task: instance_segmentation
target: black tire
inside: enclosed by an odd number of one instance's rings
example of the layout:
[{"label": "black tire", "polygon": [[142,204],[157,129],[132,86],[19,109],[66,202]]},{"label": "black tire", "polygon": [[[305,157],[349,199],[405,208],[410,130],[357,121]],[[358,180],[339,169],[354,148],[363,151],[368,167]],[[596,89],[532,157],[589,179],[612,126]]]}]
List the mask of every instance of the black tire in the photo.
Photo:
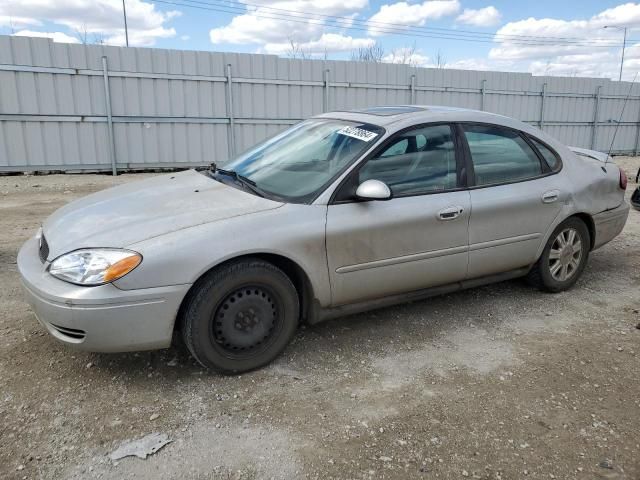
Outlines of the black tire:
[{"label": "black tire", "polygon": [[[631,197],[631,204],[635,210],[640,210],[640,187],[637,187],[633,193]],[[639,173],[640,175],[640,170]]]},{"label": "black tire", "polygon": [[[571,217],[562,223],[554,230],[546,244],[541,256],[527,275],[527,281],[532,285],[544,291],[555,293],[570,289],[577,281],[581,275],[586,265],[588,259],[590,247],[590,236],[588,228],[582,220],[576,217]],[[558,245],[556,241],[561,232],[564,232],[570,229],[574,230],[581,241],[581,255],[577,262],[578,266],[572,270],[570,276],[564,280],[557,279],[552,272],[552,267],[550,263],[550,257],[552,248]]]},{"label": "black tire", "polygon": [[195,285],[186,302],[182,318],[182,333],[185,344],[194,358],[205,367],[226,374],[244,372],[258,368],[270,362],[281,353],[295,333],[299,320],[299,301],[296,289],[287,275],[271,263],[255,258],[248,258],[219,267],[210,272]]}]

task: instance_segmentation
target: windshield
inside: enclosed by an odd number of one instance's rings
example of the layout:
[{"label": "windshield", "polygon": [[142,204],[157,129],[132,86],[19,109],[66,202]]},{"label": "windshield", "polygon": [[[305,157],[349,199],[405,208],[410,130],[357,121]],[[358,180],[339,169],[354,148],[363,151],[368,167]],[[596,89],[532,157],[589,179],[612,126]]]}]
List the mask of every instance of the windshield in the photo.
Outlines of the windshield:
[{"label": "windshield", "polygon": [[330,182],[379,139],[384,131],[380,126],[330,119],[312,119],[300,123],[257,146],[233,160],[226,162],[221,168],[251,181],[257,190],[289,202],[302,203],[312,201],[326,186]]}]

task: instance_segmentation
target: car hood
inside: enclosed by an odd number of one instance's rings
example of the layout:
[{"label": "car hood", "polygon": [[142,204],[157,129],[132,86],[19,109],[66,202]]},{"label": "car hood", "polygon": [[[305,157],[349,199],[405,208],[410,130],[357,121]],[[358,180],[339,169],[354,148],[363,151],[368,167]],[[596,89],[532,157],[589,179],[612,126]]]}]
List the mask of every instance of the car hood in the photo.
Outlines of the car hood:
[{"label": "car hood", "polygon": [[61,208],[48,218],[43,225],[43,232],[50,249],[49,260],[74,249],[93,247],[124,247],[150,238],[193,226],[281,207],[282,203],[269,200],[221,183],[193,170],[154,177],[104,190],[74,201]]}]

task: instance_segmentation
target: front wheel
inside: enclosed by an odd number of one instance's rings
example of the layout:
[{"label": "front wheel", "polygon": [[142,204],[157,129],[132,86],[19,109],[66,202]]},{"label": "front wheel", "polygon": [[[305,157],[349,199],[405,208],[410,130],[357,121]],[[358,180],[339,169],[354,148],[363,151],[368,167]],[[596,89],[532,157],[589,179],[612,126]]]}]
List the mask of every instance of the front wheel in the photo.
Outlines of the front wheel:
[{"label": "front wheel", "polygon": [[182,320],[182,332],[184,341],[193,357],[205,367],[224,373],[236,373],[248,371],[267,364],[280,354],[295,333],[299,318],[299,302],[296,290],[288,276],[274,265],[259,259],[245,259],[216,268],[196,284],[187,301]]},{"label": "front wheel", "polygon": [[590,248],[590,237],[588,229],[582,220],[574,217],[567,220],[558,226],[549,238],[541,256],[527,276],[529,282],[542,290],[550,292],[560,292],[571,288],[576,282],[582,273],[586,265]]}]

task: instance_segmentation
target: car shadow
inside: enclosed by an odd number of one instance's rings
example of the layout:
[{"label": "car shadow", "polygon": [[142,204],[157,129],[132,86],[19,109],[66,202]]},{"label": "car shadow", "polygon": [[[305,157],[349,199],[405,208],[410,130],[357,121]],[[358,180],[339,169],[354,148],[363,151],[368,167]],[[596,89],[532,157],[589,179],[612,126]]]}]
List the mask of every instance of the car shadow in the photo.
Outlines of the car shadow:
[{"label": "car shadow", "polygon": [[[393,337],[393,342],[406,345],[430,341],[444,330],[454,329],[467,325],[470,321],[479,326],[496,321],[489,313],[494,298],[512,297],[516,296],[521,299],[539,298],[541,305],[548,296],[533,289],[518,279],[439,296],[424,300],[401,304],[334,319],[314,325],[302,325],[285,352],[274,363],[254,372],[243,374],[248,375],[278,373],[286,365],[300,369],[319,364],[330,366],[338,351],[347,351],[351,354],[365,354],[383,350],[390,344],[384,337]],[[193,375],[221,376],[203,368],[190,355],[178,332],[169,349],[156,351],[115,354],[93,354],[95,365],[110,375],[120,375],[126,372],[127,377],[140,379],[157,377],[176,378]],[[418,327],[421,335],[415,335]]]},{"label": "car shadow", "polygon": [[[573,292],[589,294],[593,287],[605,288],[599,280],[605,277],[629,276],[633,274],[625,260],[608,252],[596,252],[577,284],[568,292],[560,294],[548,294],[531,287],[522,279],[515,279],[438,296],[424,300],[401,304],[334,319],[314,325],[302,325],[289,346],[277,360],[261,369],[243,374],[255,377],[277,375],[285,369],[304,370],[321,364],[331,369],[336,355],[363,356],[375,352],[383,353],[390,345],[419,346],[432,341],[441,335],[471,325],[487,329],[499,328],[505,320],[505,316],[524,306],[532,315],[545,315],[544,311],[554,310],[554,304]],[[130,379],[143,380],[161,377],[171,381],[200,374],[211,378],[222,377],[217,373],[206,370],[191,357],[177,331],[170,348],[157,351],[115,354],[90,354],[96,367],[104,370],[105,375],[125,376]]]}]

